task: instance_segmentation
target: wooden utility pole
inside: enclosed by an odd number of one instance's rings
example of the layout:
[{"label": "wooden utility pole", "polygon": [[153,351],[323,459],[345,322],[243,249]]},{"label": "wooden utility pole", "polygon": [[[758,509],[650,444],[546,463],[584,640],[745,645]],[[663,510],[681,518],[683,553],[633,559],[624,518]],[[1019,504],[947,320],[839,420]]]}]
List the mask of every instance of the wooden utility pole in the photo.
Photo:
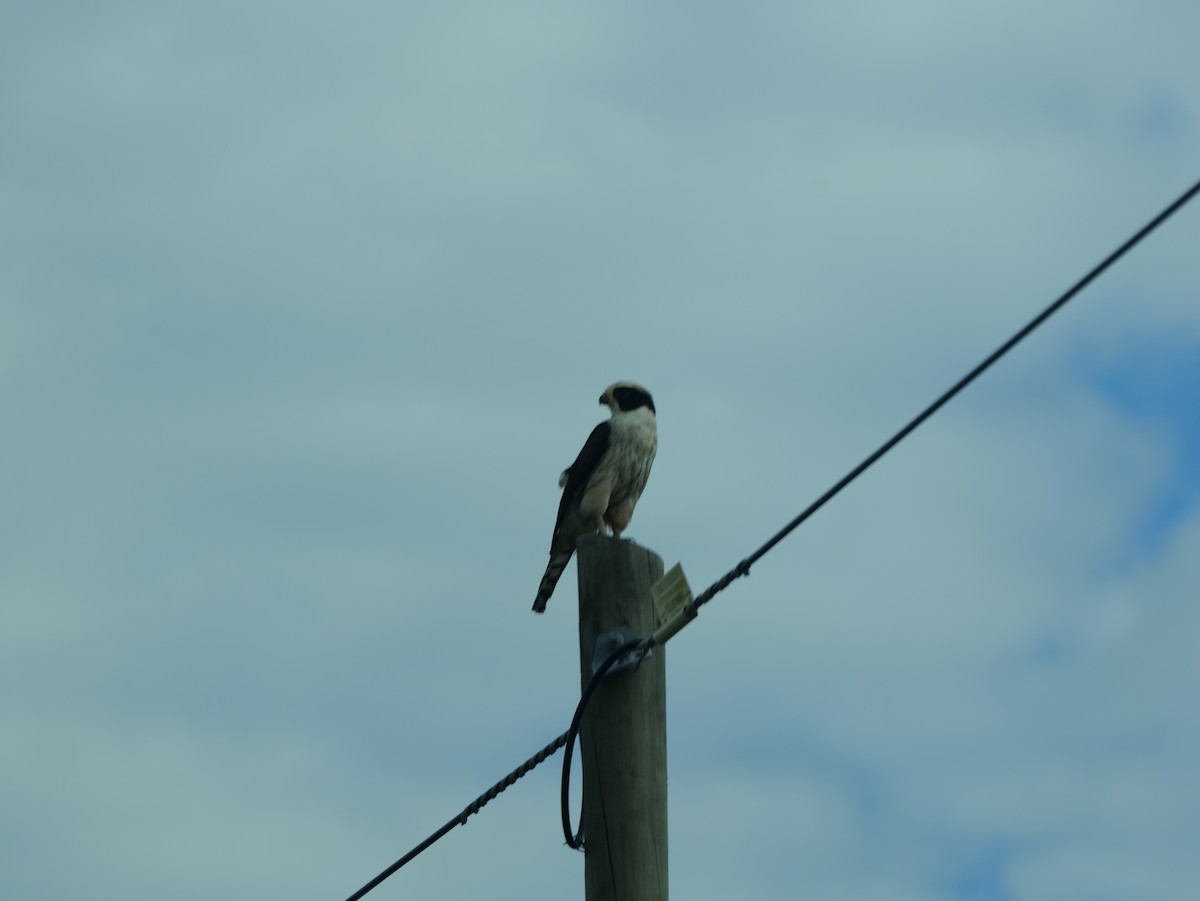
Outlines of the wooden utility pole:
[{"label": "wooden utility pole", "polygon": [[[580,751],[583,773],[582,832],[584,842],[586,901],[668,901],[665,652],[657,646],[635,671],[609,677],[596,689],[580,726]],[[659,625],[649,589],[663,574],[663,562],[656,554],[629,541],[588,534],[577,543],[581,680],[584,687],[591,678],[596,638],[604,632],[627,625],[638,638],[650,636]]]}]

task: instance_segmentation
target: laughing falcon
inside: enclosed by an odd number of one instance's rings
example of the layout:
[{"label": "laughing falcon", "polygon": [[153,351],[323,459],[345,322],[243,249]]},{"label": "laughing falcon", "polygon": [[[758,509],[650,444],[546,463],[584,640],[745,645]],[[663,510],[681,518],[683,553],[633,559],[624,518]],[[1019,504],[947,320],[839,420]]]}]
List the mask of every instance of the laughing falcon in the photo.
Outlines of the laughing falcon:
[{"label": "laughing falcon", "polygon": [[611,409],[611,418],[595,427],[575,461],[560,477],[559,485],[564,489],[553,534],[549,561],[532,608],[536,613],[542,613],[581,536],[590,532],[604,533],[610,526],[615,539],[627,528],[638,500],[644,488],[656,453],[657,443],[655,407],[650,394],[643,388],[630,382],[616,382],[600,396],[599,402]]}]

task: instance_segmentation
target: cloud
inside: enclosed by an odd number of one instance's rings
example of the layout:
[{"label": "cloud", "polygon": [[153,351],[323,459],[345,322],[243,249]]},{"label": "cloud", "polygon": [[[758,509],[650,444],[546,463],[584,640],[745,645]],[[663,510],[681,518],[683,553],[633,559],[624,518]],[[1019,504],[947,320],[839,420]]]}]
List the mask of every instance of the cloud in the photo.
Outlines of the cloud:
[{"label": "cloud", "polygon": [[[347,895],[565,727],[578,687],[571,573],[543,619],[527,613],[549,540],[558,475],[602,413],[590,398],[618,376],[649,384],[660,407],[661,453],[630,533],[705,587],[756,547],[1187,185],[1196,156],[1193,12],[1173,3],[960,8],[942,3],[869,3],[850,16],[833,4],[555,8],[533,3],[430,8],[118,4],[54,14],[28,7],[4,33],[0,104],[12,137],[0,150],[0,396],[5,414],[0,626],[2,866],[7,894],[105,897]],[[1191,709],[1196,465],[1190,391],[1197,329],[1192,209],[1182,213],[716,599],[669,647],[672,881],[686,897],[1183,898],[1194,882],[1196,718]],[[556,764],[551,761],[379,890],[379,897],[578,892],[581,860],[559,844]]]}]

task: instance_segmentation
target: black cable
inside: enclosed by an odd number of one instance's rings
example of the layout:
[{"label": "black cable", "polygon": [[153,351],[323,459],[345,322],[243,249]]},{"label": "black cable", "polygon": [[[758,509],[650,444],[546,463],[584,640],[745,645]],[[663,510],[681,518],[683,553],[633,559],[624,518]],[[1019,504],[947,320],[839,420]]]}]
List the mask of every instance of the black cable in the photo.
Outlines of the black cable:
[{"label": "black cable", "polygon": [[350,896],[346,901],[358,901],[401,868],[451,831],[454,827],[465,824],[468,819],[502,792],[563,747],[567,747],[564,768],[562,794],[564,831],[569,846],[578,849],[583,845],[580,837],[570,832],[568,799],[570,767],[573,749],[584,711],[598,684],[623,655],[642,647],[643,653],[648,652],[653,643],[649,640],[635,639],[626,643],[610,654],[592,676],[582,693],[569,729],[557,737],[464,808],[461,812]]},{"label": "black cable", "polygon": [[[748,575],[751,566],[991,366],[1200,192],[1200,182],[1197,182],[956,383],[755,551],[713,584],[684,608],[688,617],[694,617],[698,609],[740,577]],[[562,802],[564,835],[572,848],[581,847],[580,837],[571,831],[567,794],[569,786],[569,766],[582,715],[596,686],[621,655],[642,646],[647,650],[655,643],[652,638],[627,643],[608,657],[585,687],[569,729],[478,798],[458,815],[346,900],[357,901],[394,873],[480,809],[496,796],[565,745],[568,749],[565,759]],[[676,633],[677,629],[664,638],[663,643]]]},{"label": "black cable", "polygon": [[748,557],[742,561],[688,605],[688,612],[693,614],[736,579],[749,574],[750,567],[895,446],[1027,336],[1200,192],[1200,182],[1197,182],[1114,251],[1004,343],[939,397]]},{"label": "black cable", "polygon": [[634,639],[625,643],[611,653],[595,671],[583,690],[566,736],[561,786],[561,810],[563,831],[566,844],[573,849],[579,849],[583,846],[582,823],[579,830],[573,831],[570,818],[569,799],[570,774],[574,748],[584,712],[597,686],[621,657],[628,653],[640,650],[638,664],[653,645],[652,639]]},{"label": "black cable", "polygon": [[[1003,344],[927,407],[753,553],[742,561],[688,605],[684,614],[689,621],[700,607],[738,578],[747,575],[754,564],[812,515],[1008,352],[1200,191],[1199,181],[1179,198],[1102,261]],[[647,650],[656,642],[652,639],[632,641],[613,653],[596,672],[585,688],[568,731],[562,778],[561,805],[563,831],[568,845],[576,850],[582,846],[582,836],[571,829],[568,794],[572,754],[583,713],[596,686],[619,657],[641,645]],[[663,639],[663,643],[679,631],[677,627]]]},{"label": "black cable", "polygon": [[349,897],[346,901],[358,901],[398,870],[439,840],[456,826],[465,824],[468,818],[480,810],[498,795],[551,756],[566,743],[569,734],[564,732],[519,766],[468,805],[455,817]]}]

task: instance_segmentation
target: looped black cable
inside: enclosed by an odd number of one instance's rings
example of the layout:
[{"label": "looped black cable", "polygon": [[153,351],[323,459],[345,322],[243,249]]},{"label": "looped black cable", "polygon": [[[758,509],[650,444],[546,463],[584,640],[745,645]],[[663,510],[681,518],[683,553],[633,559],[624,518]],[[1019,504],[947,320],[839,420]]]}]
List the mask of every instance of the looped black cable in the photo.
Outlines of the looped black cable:
[{"label": "looped black cable", "polygon": [[574,748],[578,735],[583,715],[596,688],[620,658],[632,652],[640,651],[637,666],[653,646],[653,639],[634,639],[625,643],[610,654],[596,670],[583,690],[570,725],[566,733],[561,789],[561,807],[562,823],[565,842],[570,848],[578,850],[583,847],[582,828],[582,816],[579,830],[572,831],[569,803],[570,774]]}]

